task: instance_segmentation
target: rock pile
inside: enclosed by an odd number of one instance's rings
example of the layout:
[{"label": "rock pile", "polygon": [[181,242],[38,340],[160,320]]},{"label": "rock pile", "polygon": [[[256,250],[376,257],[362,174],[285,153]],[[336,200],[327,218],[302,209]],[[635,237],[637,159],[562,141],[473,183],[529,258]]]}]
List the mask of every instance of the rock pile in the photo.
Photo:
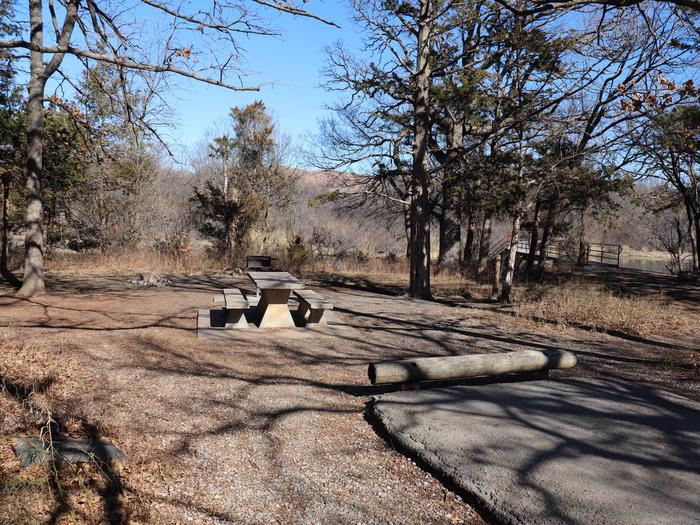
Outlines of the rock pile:
[{"label": "rock pile", "polygon": [[151,272],[146,274],[140,274],[137,279],[130,281],[134,285],[150,287],[163,287],[172,285],[170,281],[154,273]]}]

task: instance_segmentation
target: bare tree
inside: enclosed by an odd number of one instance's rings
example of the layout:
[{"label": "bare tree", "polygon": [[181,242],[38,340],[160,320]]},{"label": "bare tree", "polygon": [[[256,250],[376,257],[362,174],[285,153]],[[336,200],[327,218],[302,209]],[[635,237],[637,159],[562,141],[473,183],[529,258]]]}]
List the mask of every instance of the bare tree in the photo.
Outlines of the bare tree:
[{"label": "bare tree", "polygon": [[700,1],[696,0],[658,0],[654,2],[649,2],[645,0],[533,0],[526,3],[521,1],[501,0],[495,0],[501,5],[515,13],[521,15],[528,15],[556,10],[582,10],[592,7],[601,7],[606,10],[622,9],[630,7],[634,7],[642,9],[650,5],[653,9],[657,7],[683,8],[691,11],[700,12]]},{"label": "bare tree", "polygon": [[439,53],[441,43],[453,39],[461,20],[453,15],[457,2],[445,0],[420,0],[398,3],[369,0],[357,0],[353,2],[356,22],[366,30],[366,60],[358,60],[340,45],[329,52],[328,89],[350,92],[348,102],[336,107],[339,117],[325,123],[322,132],[330,148],[323,149],[321,167],[335,169],[361,165],[374,174],[364,180],[363,198],[372,199],[384,209],[400,213],[404,218],[407,234],[407,253],[410,262],[409,293],[411,297],[430,297],[431,225],[436,177],[452,159],[443,157],[441,162],[430,152],[434,147],[433,127],[436,113],[436,105],[432,91],[438,78],[449,76],[453,70],[464,68],[460,61],[461,54]]},{"label": "bare tree", "polygon": [[[324,23],[334,25],[287,0],[272,2],[265,0],[253,0],[256,10],[246,2],[233,0],[198,2],[192,11],[186,11],[181,3],[140,0],[127,9],[96,0],[66,0],[62,2],[63,20],[59,21],[59,12],[53,0],[29,0],[29,41],[19,38],[0,41],[0,49],[23,48],[29,50],[29,95],[26,111],[27,133],[27,198],[24,279],[18,296],[32,296],[44,291],[44,212],[42,196],[44,113],[43,107],[47,81],[56,74],[63,84],[73,85],[68,69],[62,69],[65,56],[72,56],[86,67],[90,61],[113,65],[123,76],[129,71],[142,73],[146,86],[151,81],[147,74],[172,74],[233,90],[257,90],[254,86],[235,84],[228,80],[233,75],[241,75],[241,50],[238,39],[242,36],[268,36],[276,34],[265,18],[264,10],[273,10],[318,20]],[[171,28],[158,45],[149,46],[148,35],[159,34],[154,27],[144,27],[148,20],[166,21]],[[155,132],[143,115],[130,111],[130,124],[135,126],[140,124]],[[44,39],[44,10],[46,6],[52,29],[52,42]],[[127,96],[123,102],[129,107]],[[151,11],[146,17],[143,10]]]}]

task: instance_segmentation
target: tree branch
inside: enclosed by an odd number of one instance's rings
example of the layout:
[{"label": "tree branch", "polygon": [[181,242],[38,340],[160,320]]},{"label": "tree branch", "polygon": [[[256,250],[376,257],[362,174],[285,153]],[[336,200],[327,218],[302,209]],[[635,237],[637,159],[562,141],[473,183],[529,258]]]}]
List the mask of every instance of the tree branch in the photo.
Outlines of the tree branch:
[{"label": "tree branch", "polygon": [[[165,64],[152,64],[128,59],[76,48],[69,45],[64,47],[52,46],[39,46],[23,40],[0,41],[0,49],[23,48],[44,53],[55,54],[52,64],[57,56],[68,54],[120,66],[127,69],[163,73],[170,73],[236,91],[259,91],[259,87],[235,86],[226,82]],[[57,66],[61,64],[59,60]]]}]

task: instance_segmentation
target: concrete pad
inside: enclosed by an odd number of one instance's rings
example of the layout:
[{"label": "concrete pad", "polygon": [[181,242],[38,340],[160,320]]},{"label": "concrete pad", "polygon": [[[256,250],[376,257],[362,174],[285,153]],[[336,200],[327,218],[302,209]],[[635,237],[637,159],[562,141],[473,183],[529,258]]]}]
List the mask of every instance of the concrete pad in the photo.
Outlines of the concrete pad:
[{"label": "concrete pad", "polygon": [[329,317],[326,324],[317,324],[305,325],[305,320],[293,315],[296,325],[292,328],[259,328],[253,321],[256,317],[255,307],[251,307],[245,314],[248,320],[247,328],[231,328],[226,326],[226,315],[224,310],[216,309],[199,309],[197,313],[197,337],[201,339],[220,339],[230,341],[253,341],[262,338],[283,339],[295,339],[316,338],[320,336],[339,337],[357,339],[361,336],[356,329],[346,323],[337,314]]},{"label": "concrete pad", "polygon": [[638,524],[681,524],[700,523],[700,405],[685,398],[629,382],[605,379],[571,379],[519,383],[461,386],[429,390],[396,392],[377,396],[371,406],[371,410],[392,440],[474,498],[496,519],[505,523]]}]

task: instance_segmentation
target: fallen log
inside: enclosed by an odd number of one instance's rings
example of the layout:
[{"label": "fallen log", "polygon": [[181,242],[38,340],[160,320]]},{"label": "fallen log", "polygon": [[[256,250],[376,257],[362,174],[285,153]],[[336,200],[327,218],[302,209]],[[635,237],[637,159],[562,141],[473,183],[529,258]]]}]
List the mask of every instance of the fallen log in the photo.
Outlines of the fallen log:
[{"label": "fallen log", "polygon": [[524,350],[515,352],[422,358],[374,363],[369,365],[368,374],[370,381],[373,385],[438,380],[448,380],[513,373],[518,373],[559,368],[573,368],[577,363],[576,357],[573,353],[561,350],[551,351]]}]

